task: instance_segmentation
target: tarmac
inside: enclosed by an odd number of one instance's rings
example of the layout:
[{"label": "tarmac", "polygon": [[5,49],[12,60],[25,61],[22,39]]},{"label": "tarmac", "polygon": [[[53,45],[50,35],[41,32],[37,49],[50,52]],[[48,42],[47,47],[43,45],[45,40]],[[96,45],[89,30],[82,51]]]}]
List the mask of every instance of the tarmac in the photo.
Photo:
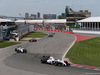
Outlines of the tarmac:
[{"label": "tarmac", "polygon": [[[45,64],[41,64],[40,60],[42,55],[50,55],[56,58],[62,59],[63,56],[66,51],[71,46],[75,39],[75,36],[73,35],[62,33],[54,32],[57,33],[53,36],[55,37],[46,37],[42,39],[41,39],[34,43],[34,42],[29,43],[29,42],[22,43],[21,45],[28,50],[28,53],[26,54],[19,53],[19,54],[14,51],[17,45],[15,46],[10,47],[6,48],[0,50],[0,75],[91,75],[89,74],[95,75],[100,74],[100,71],[88,69],[85,69],[73,66],[67,67],[59,67],[52,65]],[[44,31],[49,34],[52,32]]]}]

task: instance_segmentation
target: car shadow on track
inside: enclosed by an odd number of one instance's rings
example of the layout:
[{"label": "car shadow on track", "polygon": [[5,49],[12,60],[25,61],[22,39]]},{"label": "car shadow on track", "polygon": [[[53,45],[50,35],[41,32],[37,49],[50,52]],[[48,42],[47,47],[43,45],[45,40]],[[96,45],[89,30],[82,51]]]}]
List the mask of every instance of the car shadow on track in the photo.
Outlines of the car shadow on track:
[{"label": "car shadow on track", "polygon": [[6,65],[13,68],[23,70],[33,72],[35,72],[42,73],[40,72],[44,73],[48,73],[49,70],[53,71],[57,69],[60,70],[64,69],[66,67],[59,67],[52,65],[45,64],[41,64],[40,60],[41,58],[41,56],[45,55],[43,54],[34,54],[30,53],[24,54],[20,53],[16,53],[12,56],[11,56],[4,60],[5,64]]}]

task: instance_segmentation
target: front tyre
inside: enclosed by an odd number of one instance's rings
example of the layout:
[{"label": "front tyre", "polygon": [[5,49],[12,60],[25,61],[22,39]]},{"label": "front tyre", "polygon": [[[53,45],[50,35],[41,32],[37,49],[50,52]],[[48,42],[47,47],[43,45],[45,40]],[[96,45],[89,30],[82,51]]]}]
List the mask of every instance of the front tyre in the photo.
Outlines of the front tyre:
[{"label": "front tyre", "polygon": [[63,61],[65,62],[67,66],[71,66],[70,65],[67,61]]},{"label": "front tyre", "polygon": [[69,62],[67,65],[68,66],[70,66]]}]

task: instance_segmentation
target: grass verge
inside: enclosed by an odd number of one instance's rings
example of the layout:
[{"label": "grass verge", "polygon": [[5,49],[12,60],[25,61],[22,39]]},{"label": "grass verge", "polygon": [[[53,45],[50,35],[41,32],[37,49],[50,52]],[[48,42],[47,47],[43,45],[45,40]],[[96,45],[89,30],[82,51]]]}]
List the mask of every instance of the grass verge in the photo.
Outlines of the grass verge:
[{"label": "grass verge", "polygon": [[0,48],[3,48],[11,46],[18,44],[21,44],[18,42],[12,42],[2,41],[4,42],[0,42]]},{"label": "grass verge", "polygon": [[77,64],[81,64],[93,66],[100,67],[100,37],[96,37],[96,38],[89,39],[84,41],[76,42],[75,44],[70,50],[66,56],[68,58],[69,58],[70,61]]},{"label": "grass verge", "polygon": [[48,35],[49,34],[42,33],[44,32],[40,32],[34,31],[34,33],[31,33],[24,37],[27,38],[42,38]]}]

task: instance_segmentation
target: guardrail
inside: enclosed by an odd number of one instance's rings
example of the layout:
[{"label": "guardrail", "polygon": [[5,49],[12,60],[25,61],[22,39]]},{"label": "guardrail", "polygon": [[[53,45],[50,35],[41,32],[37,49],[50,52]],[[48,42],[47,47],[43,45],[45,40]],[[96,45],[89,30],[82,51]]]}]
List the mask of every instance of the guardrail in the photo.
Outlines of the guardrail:
[{"label": "guardrail", "polygon": [[34,30],[40,30],[49,31],[60,32],[64,33],[75,34],[72,32],[65,31],[61,30],[57,30],[49,29],[38,28],[34,28]]},{"label": "guardrail", "polygon": [[32,32],[34,32],[34,30],[38,30],[49,31],[57,32],[66,33],[73,34],[75,33],[71,32],[60,30],[47,29],[41,28],[34,28],[33,25],[29,25],[31,26],[26,26],[20,27],[19,32],[19,40],[28,34]]},{"label": "guardrail", "polygon": [[32,25],[26,25],[18,27],[18,32],[19,40],[25,36],[26,35],[32,32],[34,32],[34,26]]}]

